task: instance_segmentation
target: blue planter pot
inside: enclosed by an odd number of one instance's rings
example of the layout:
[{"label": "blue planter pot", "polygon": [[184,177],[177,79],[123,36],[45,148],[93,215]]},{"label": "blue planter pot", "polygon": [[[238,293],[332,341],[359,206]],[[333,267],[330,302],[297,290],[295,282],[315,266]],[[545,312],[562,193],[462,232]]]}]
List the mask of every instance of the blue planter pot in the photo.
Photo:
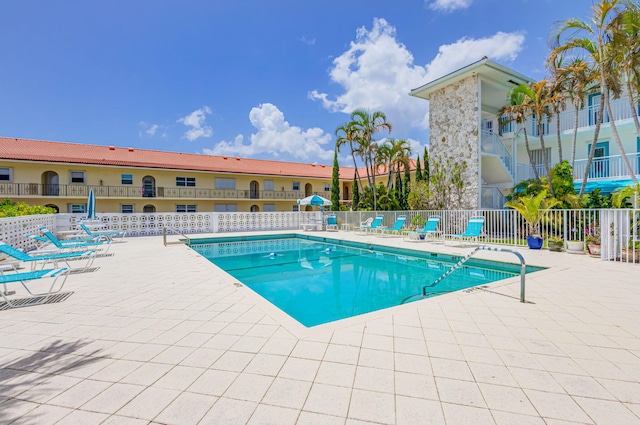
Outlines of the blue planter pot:
[{"label": "blue planter pot", "polygon": [[543,239],[539,237],[531,236],[527,236],[526,238],[529,249],[541,249],[541,248],[543,244]]}]

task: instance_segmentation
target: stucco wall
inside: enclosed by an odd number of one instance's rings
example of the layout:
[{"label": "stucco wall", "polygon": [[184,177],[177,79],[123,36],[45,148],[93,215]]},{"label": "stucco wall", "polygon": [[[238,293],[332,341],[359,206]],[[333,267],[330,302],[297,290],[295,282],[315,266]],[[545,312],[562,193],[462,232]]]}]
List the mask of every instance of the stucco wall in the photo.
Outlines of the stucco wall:
[{"label": "stucco wall", "polygon": [[452,162],[459,161],[465,161],[468,166],[463,174],[464,186],[461,204],[450,205],[450,209],[474,209],[479,208],[478,201],[478,168],[478,115],[479,111],[478,98],[478,76],[470,76],[431,94],[429,115],[430,125],[430,157],[434,160],[439,157],[445,161],[449,158]]}]

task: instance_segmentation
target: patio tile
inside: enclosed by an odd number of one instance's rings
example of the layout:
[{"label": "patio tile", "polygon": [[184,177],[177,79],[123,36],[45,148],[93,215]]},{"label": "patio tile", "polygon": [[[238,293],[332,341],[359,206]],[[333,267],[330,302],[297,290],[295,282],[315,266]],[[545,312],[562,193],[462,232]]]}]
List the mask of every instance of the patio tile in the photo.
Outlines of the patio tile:
[{"label": "patio tile", "polygon": [[220,398],[202,419],[200,423],[205,424],[227,425],[243,424],[247,423],[249,419],[255,410],[257,405],[251,402],[224,398]]},{"label": "patio tile", "polygon": [[313,381],[320,366],[320,362],[315,360],[310,360],[290,357],[286,361],[278,375],[280,377],[300,380]]},{"label": "patio tile", "polygon": [[565,393],[564,389],[559,384],[552,375],[548,372],[540,370],[523,368],[509,367],[509,370],[518,383],[521,388],[526,389],[533,389],[543,391],[561,393]]},{"label": "patio tile", "polygon": [[261,375],[276,376],[282,368],[287,358],[286,356],[257,353],[244,370],[244,372]]},{"label": "patio tile", "polygon": [[549,422],[545,423],[545,421],[536,414],[536,416],[530,416],[508,412],[500,411],[496,410],[492,410],[491,413],[497,425],[544,425],[549,424]]},{"label": "patio tile", "polygon": [[432,366],[428,357],[409,354],[395,353],[394,356],[394,367],[395,371],[408,372],[419,374],[423,374],[432,375]]},{"label": "patio tile", "polygon": [[88,402],[83,405],[83,409],[102,413],[113,414],[144,390],[144,387],[135,385],[116,383],[107,388]]},{"label": "patio tile", "polygon": [[207,395],[222,396],[232,383],[239,375],[239,373],[235,372],[216,370],[206,370],[188,389],[188,391]]},{"label": "patio tile", "polygon": [[205,369],[183,366],[176,366],[154,383],[154,387],[172,389],[183,391],[189,387],[199,377],[204,373]]},{"label": "patio tile", "polygon": [[348,365],[324,361],[321,363],[315,378],[314,382],[340,386],[345,386],[351,388],[353,385],[356,369],[356,365]]},{"label": "patio tile", "polygon": [[119,381],[143,365],[145,363],[125,360],[117,360],[90,376],[91,379],[105,381],[114,383]]},{"label": "patio tile", "polygon": [[431,364],[433,371],[433,375],[437,377],[442,377],[469,381],[473,381],[473,376],[470,369],[465,361],[449,360],[438,358],[431,358]]},{"label": "patio tile", "polygon": [[210,368],[222,370],[239,372],[243,370],[250,362],[254,357],[254,355],[247,353],[243,353],[231,351],[227,351],[217,360],[213,364]]},{"label": "patio tile", "polygon": [[587,414],[598,424],[615,424],[636,425],[640,424],[640,418],[633,413],[622,404],[615,401],[581,397],[574,397],[574,399]]},{"label": "patio tile", "polygon": [[507,367],[503,365],[499,365],[482,363],[469,362],[467,363],[476,382],[480,382],[501,385],[516,387],[518,385],[515,379]]},{"label": "patio tile", "polygon": [[235,344],[232,345],[230,349],[234,351],[249,353],[258,353],[267,341],[267,338],[261,337],[243,336],[237,340]]},{"label": "patio tile", "polygon": [[223,350],[212,349],[210,348],[201,347],[196,349],[183,360],[179,364],[185,366],[199,367],[206,368],[212,365],[218,358],[224,354]]},{"label": "patio tile", "polygon": [[267,391],[262,401],[264,403],[277,406],[293,408],[294,409],[302,409],[312,385],[310,382],[280,378],[276,378]]},{"label": "patio tile", "polygon": [[387,424],[395,424],[396,418],[395,398],[393,394],[375,392],[364,390],[354,389],[351,395],[351,400],[349,408],[348,417],[361,420]]},{"label": "patio tile", "polygon": [[449,424],[462,424],[485,425],[495,425],[495,422],[489,410],[488,409],[463,405],[443,403],[442,406],[446,423]]},{"label": "patio tile", "polygon": [[445,422],[442,408],[439,402],[434,400],[426,400],[418,398],[408,397],[396,395],[396,421],[397,425],[445,425]]},{"label": "patio tile", "polygon": [[460,360],[464,361],[466,359],[459,345],[456,343],[432,342],[430,340],[427,344],[428,353],[430,357],[435,358],[441,358],[453,360]]},{"label": "patio tile", "polygon": [[50,404],[72,408],[77,408],[84,404],[108,388],[111,384],[106,382],[89,380],[83,380],[76,385],[47,402]]},{"label": "patio tile", "polygon": [[162,352],[167,349],[168,345],[152,344],[142,344],[137,348],[122,356],[122,359],[145,362],[150,360],[158,355]]},{"label": "patio tile", "polygon": [[274,406],[264,405],[259,405],[246,425],[295,425],[300,411],[297,410]]},{"label": "patio tile", "polygon": [[439,395],[441,401],[469,406],[486,408],[487,407],[478,385],[474,382],[461,381],[436,377],[435,380]]},{"label": "patio tile", "polygon": [[0,409],[2,409],[2,418],[5,423],[9,423],[26,415],[31,411],[41,406],[40,404],[22,400],[10,399],[0,404]]},{"label": "patio tile", "polygon": [[151,361],[156,363],[173,364],[178,364],[195,351],[195,348],[189,347],[170,346],[161,352],[150,360]]},{"label": "patio tile", "polygon": [[354,332],[343,330],[339,330],[334,332],[330,341],[332,345],[335,344],[348,346],[360,348],[363,336],[363,333],[358,332]]},{"label": "patio tile", "polygon": [[386,351],[367,349],[363,347],[360,351],[360,355],[358,361],[358,366],[362,366],[379,368],[393,370],[394,368],[394,354],[390,352]]},{"label": "patio tile", "polygon": [[402,338],[394,337],[394,351],[397,353],[401,353],[418,355],[427,356],[427,348],[424,340],[422,339],[417,340],[413,339]]},{"label": "patio tile", "polygon": [[74,410],[58,422],[57,421],[56,425],[75,425],[79,424],[86,425],[97,425],[103,423],[110,415],[105,414],[86,411],[80,410]]},{"label": "patio tile", "polygon": [[55,423],[64,417],[73,412],[73,410],[68,408],[49,405],[40,405],[34,409],[27,412],[12,423],[18,425],[40,423],[38,424],[51,423]]},{"label": "patio tile", "polygon": [[183,392],[168,405],[155,419],[154,421],[158,423],[176,425],[191,424],[195,424],[199,422],[217,400],[217,397],[213,397],[205,395],[187,392]]},{"label": "patio tile", "polygon": [[537,415],[536,411],[529,401],[522,389],[481,383],[478,385],[486,403],[489,409],[516,413],[533,416]]},{"label": "patio tile", "polygon": [[328,361],[339,363],[356,365],[358,363],[358,359],[360,352],[360,347],[335,344],[336,343],[331,343],[327,348],[323,360]]},{"label": "patio tile", "polygon": [[143,419],[152,420],[170,403],[181,393],[177,390],[149,387],[139,394],[116,413],[119,415]]},{"label": "patio tile", "polygon": [[394,372],[390,370],[365,367],[357,367],[355,375],[355,380],[353,384],[353,388],[383,392],[392,392],[394,387]]},{"label": "patio tile", "polygon": [[314,383],[311,389],[304,405],[303,410],[323,414],[337,416],[346,417],[349,407],[351,392],[351,388],[339,387],[330,385]]},{"label": "patio tile", "polygon": [[543,418],[557,419],[582,423],[591,423],[591,420],[574,400],[567,395],[555,393],[551,393],[534,390],[525,389],[524,391],[535,408]]},{"label": "patio tile", "polygon": [[260,353],[268,354],[283,355],[288,356],[293,350],[296,345],[297,340],[291,339],[287,339],[277,338],[271,337],[265,344],[261,349]]},{"label": "patio tile", "polygon": [[295,357],[303,359],[320,360],[324,357],[328,344],[320,342],[316,342],[310,341],[300,340],[296,345],[290,355],[291,357]]},{"label": "patio tile", "polygon": [[325,415],[311,412],[302,411],[299,415],[297,425],[345,425],[345,418],[341,417]]},{"label": "patio tile", "polygon": [[569,374],[557,373],[553,372],[552,375],[556,381],[560,384],[569,395],[574,396],[579,396],[603,399],[613,400],[616,398],[608,391],[595,379],[588,376],[582,376]]},{"label": "patio tile", "polygon": [[[43,377],[41,383],[32,386],[21,392],[18,390],[18,394],[14,395],[15,398],[40,403],[44,403],[72,387],[80,382],[81,378],[70,377],[63,375],[54,375]],[[3,385],[3,396],[10,396],[11,394],[10,387],[13,385],[11,383]]]},{"label": "patio tile", "polygon": [[393,351],[394,347],[393,341],[394,341],[393,337],[389,336],[371,334],[365,332],[362,343],[362,348],[372,349],[386,351]]},{"label": "patio tile", "polygon": [[171,365],[155,363],[142,363],[142,366],[120,380],[120,382],[125,383],[149,386],[155,382],[171,370],[174,367]]},{"label": "patio tile", "polygon": [[605,389],[619,400],[623,402],[640,404],[640,383],[605,379],[596,379]]},{"label": "patio tile", "polygon": [[241,373],[224,393],[224,398],[229,398],[250,401],[259,402],[263,397],[273,381],[274,378],[261,375],[254,375],[246,373]]}]

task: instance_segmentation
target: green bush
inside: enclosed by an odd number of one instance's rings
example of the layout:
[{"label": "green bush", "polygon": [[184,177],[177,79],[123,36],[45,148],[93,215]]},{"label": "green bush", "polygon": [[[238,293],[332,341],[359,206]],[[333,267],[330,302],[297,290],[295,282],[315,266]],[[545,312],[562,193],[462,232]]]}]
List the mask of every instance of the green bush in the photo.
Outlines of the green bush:
[{"label": "green bush", "polygon": [[56,213],[56,210],[52,208],[40,205],[36,206],[31,206],[23,202],[13,202],[8,198],[1,202],[0,203],[0,218],[42,214],[52,214]]}]

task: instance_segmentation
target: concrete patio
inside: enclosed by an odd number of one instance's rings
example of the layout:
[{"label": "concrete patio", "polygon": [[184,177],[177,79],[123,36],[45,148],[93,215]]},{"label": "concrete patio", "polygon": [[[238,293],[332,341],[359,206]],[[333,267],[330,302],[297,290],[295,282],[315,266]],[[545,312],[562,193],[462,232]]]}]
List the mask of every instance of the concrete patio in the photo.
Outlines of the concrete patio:
[{"label": "concrete patio", "polygon": [[[496,283],[484,288],[462,291],[308,329],[304,328],[184,245],[162,246],[162,237],[140,237],[112,246],[109,255],[95,260],[96,270],[70,275],[64,290],[74,292],[61,302],[0,312],[0,423],[7,424],[360,424],[496,424],[501,425],[640,424],[640,268],[636,265],[604,262],[586,256],[519,249],[529,264],[550,268],[527,276],[526,303],[519,303],[519,277]],[[470,248],[406,242],[399,238],[358,237],[351,232],[313,232],[322,236],[464,255]],[[479,256],[513,262],[513,256],[486,251]]]}]

